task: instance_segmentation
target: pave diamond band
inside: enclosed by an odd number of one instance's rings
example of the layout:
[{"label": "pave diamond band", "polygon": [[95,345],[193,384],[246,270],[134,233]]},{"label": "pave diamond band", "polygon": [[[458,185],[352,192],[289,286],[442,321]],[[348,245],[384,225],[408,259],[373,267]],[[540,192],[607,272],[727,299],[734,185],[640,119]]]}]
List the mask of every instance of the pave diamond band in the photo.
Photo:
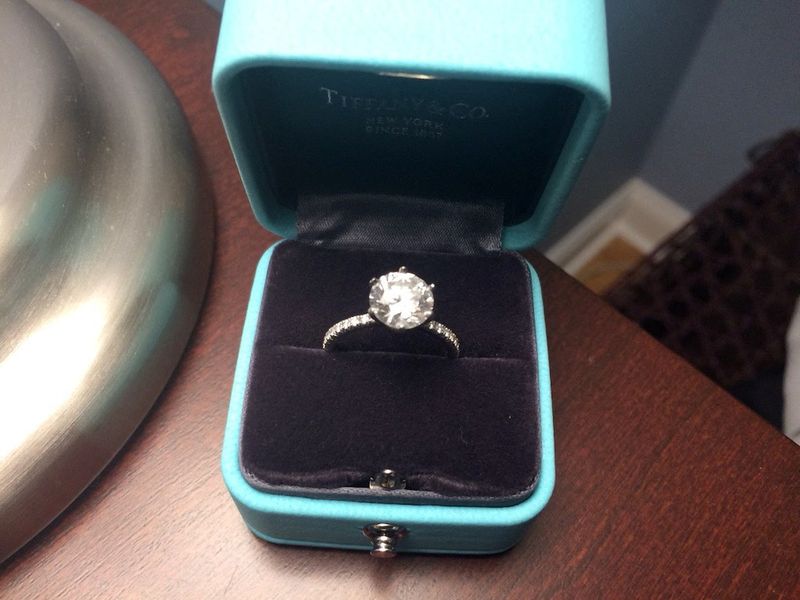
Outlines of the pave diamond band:
[{"label": "pave diamond band", "polygon": [[340,336],[357,329],[367,326],[376,324],[376,322],[370,314],[362,314],[345,319],[337,323],[328,330],[324,337],[322,345],[323,349],[327,350],[331,350],[336,339]]},{"label": "pave diamond band", "polygon": [[[324,337],[322,345],[323,349],[331,351],[335,349],[335,343],[339,337],[351,331],[365,327],[382,324],[368,313],[351,317],[338,322],[327,331]],[[454,358],[459,356],[460,350],[460,341],[454,332],[446,326],[436,321],[430,320],[418,326],[418,329],[430,332],[443,340],[447,345],[449,355]]]},{"label": "pave diamond band", "polygon": [[458,357],[460,350],[460,341],[454,332],[443,324],[430,319],[434,309],[433,284],[429,284],[414,274],[407,271],[404,266],[396,271],[387,273],[370,281],[369,304],[369,313],[353,316],[338,322],[328,329],[323,339],[322,348],[329,351],[334,350],[338,339],[350,331],[370,326],[382,324],[391,329],[399,331],[417,328],[429,332],[446,343],[449,357]]}]

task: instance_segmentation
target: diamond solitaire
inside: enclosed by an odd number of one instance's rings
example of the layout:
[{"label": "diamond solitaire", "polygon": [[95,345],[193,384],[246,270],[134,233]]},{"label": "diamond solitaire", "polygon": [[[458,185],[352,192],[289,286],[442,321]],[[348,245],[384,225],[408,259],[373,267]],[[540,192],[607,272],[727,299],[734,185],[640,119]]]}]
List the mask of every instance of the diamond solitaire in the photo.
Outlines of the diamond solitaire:
[{"label": "diamond solitaire", "polygon": [[369,296],[369,313],[375,318],[389,327],[396,329],[412,329],[426,322],[432,314],[434,306],[433,287],[414,274],[406,271],[402,268],[398,271],[388,273],[372,280]]},{"label": "diamond solitaire", "polygon": [[430,319],[434,308],[433,284],[429,284],[416,275],[407,271],[404,267],[372,279],[370,284],[368,313],[347,318],[333,325],[325,334],[322,345],[325,350],[334,350],[341,336],[353,330],[381,324],[395,331],[400,331],[418,328],[434,335],[446,343],[449,357],[457,357],[460,352],[460,342],[454,332],[441,323]]}]

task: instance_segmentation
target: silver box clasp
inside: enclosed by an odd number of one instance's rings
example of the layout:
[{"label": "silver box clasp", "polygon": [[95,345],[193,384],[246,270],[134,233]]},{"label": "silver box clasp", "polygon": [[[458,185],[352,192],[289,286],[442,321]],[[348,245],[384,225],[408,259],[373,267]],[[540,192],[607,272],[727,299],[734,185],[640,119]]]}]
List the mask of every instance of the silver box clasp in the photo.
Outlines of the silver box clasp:
[{"label": "silver box clasp", "polygon": [[399,476],[393,469],[384,469],[371,478],[370,477],[369,488],[375,490],[387,490],[385,491],[397,490],[406,488],[406,481]]},{"label": "silver box clasp", "polygon": [[380,523],[366,526],[362,529],[362,533],[372,542],[373,547],[370,553],[372,557],[381,558],[392,558],[396,556],[396,546],[399,540],[406,536],[408,531],[403,527],[386,523]]}]

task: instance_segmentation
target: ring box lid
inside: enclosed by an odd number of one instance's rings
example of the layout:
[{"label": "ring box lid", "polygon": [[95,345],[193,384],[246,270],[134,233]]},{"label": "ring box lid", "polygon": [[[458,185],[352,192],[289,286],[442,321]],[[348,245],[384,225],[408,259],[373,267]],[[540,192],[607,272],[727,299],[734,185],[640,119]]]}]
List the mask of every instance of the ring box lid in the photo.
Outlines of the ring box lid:
[{"label": "ring box lid", "polygon": [[264,227],[284,237],[295,237],[298,198],[323,194],[391,195],[473,202],[502,202],[504,212],[503,247],[521,250],[541,240],[576,177],[607,110],[610,101],[603,0],[516,0],[493,6],[456,0],[416,0],[393,4],[347,0],[332,2],[296,2],[289,0],[227,0],[212,78],[214,92],[254,214]]}]

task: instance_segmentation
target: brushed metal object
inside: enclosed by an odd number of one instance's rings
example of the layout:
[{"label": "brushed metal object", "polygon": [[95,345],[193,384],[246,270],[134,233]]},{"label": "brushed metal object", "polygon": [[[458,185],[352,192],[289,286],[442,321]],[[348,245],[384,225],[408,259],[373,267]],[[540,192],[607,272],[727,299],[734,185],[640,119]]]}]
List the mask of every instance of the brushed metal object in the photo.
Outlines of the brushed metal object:
[{"label": "brushed metal object", "polygon": [[203,299],[211,263],[213,224],[211,200],[198,194],[192,143],[186,122],[171,92],[152,65],[124,36],[90,11],[67,0],[1,0],[0,5],[0,562],[9,556],[67,507],[120,449],[156,400],[178,361],[196,321]]}]

